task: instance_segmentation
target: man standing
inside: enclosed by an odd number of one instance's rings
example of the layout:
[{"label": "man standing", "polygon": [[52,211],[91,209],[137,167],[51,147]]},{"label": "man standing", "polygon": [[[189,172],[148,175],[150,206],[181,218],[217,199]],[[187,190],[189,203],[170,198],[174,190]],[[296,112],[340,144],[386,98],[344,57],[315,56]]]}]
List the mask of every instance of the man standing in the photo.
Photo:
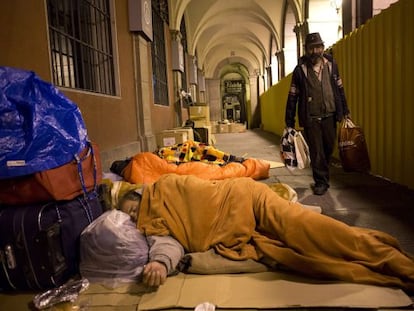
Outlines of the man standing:
[{"label": "man standing", "polygon": [[294,129],[295,125],[296,108],[298,112],[299,125],[304,128],[305,138],[309,147],[314,182],[313,189],[314,195],[321,195],[325,194],[329,187],[329,163],[332,155],[337,133],[336,128],[336,123],[342,120],[349,112],[342,83],[336,63],[331,55],[324,53],[324,44],[319,33],[311,33],[306,36],[305,45],[305,50],[306,54],[300,58],[298,64],[293,71],[291,84],[286,105],[285,120],[286,126]]}]

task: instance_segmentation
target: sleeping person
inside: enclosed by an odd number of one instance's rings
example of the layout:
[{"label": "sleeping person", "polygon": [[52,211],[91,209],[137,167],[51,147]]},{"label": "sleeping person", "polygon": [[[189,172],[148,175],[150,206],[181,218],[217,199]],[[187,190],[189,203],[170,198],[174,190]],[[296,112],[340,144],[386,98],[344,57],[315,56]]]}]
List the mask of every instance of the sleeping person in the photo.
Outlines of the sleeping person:
[{"label": "sleeping person", "polygon": [[145,236],[136,228],[137,214],[141,195],[135,186],[122,193],[117,208],[109,209],[85,228],[80,237],[80,262],[79,269],[82,277],[87,278],[90,282],[99,283],[111,288],[114,288],[126,283],[138,283],[142,282],[149,287],[158,286],[164,283],[167,276],[176,273],[175,267],[184,254],[183,248],[177,240],[170,236]]},{"label": "sleeping person", "polygon": [[[147,238],[149,249],[149,262],[144,266],[142,278],[143,283],[149,286],[158,286],[164,283],[168,274],[169,275],[175,273],[175,269],[180,259],[183,257],[184,253],[182,246],[175,239],[170,236],[147,236]],[[136,224],[141,198],[141,194],[135,190],[132,190],[123,195],[119,203],[119,209],[130,216],[132,221]]]},{"label": "sleeping person", "polygon": [[152,248],[150,247],[150,257],[143,273],[143,281],[152,286],[161,285],[174,270],[183,250],[188,253],[212,251],[230,260],[248,260],[275,262],[282,268],[315,278],[402,288],[409,291],[414,291],[414,259],[401,249],[396,239],[384,232],[351,226],[327,216],[305,208],[300,204],[286,200],[274,192],[266,184],[244,177],[215,181],[201,179],[190,175],[182,176],[168,173],[157,181],[144,187],[138,204],[133,205],[139,210],[133,212],[127,207],[121,208],[128,214],[138,215],[137,228],[148,238],[162,237],[177,241],[177,257],[170,257],[169,253],[174,247],[174,243],[170,244],[170,248],[163,248],[157,259],[151,256]]}]

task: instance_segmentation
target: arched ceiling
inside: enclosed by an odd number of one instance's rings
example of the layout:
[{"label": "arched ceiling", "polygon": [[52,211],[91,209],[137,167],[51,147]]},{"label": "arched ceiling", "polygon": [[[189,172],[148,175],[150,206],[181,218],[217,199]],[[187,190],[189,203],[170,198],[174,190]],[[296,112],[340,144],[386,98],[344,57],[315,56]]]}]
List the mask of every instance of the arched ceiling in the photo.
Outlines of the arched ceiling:
[{"label": "arched ceiling", "polygon": [[236,62],[244,64],[251,74],[258,72],[262,75],[262,70],[270,64],[271,55],[282,48],[281,40],[283,31],[284,9],[287,2],[296,10],[298,0],[169,0],[170,28],[176,30],[180,29],[181,17],[185,19],[188,47],[188,53],[197,56],[198,67],[203,70],[206,78],[217,78],[223,66]]},{"label": "arched ceiling", "polygon": [[[221,72],[230,69],[227,65],[235,63],[243,64],[248,71],[249,75],[264,75],[264,71],[271,63],[272,57],[278,51],[283,50],[284,64],[284,71],[290,72],[297,63],[298,53],[302,52],[297,44],[303,44],[303,35],[307,31],[312,32],[319,31],[328,47],[341,38],[340,28],[342,15],[333,5],[338,1],[330,0],[168,0],[169,16],[169,28],[174,31],[179,31],[182,19],[184,19],[186,27],[187,50],[189,54],[197,57],[197,65],[204,73],[204,77],[218,79]],[[391,3],[398,0],[373,0],[375,9],[375,3]],[[297,35],[293,29],[299,26],[302,37]]]}]

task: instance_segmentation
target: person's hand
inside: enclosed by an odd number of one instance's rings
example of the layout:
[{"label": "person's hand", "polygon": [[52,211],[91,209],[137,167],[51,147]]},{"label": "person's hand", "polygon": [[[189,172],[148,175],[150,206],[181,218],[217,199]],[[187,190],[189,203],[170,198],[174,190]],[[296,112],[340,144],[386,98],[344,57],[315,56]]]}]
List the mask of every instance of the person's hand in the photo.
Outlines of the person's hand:
[{"label": "person's hand", "polygon": [[143,283],[147,285],[148,286],[158,286],[162,285],[166,281],[167,275],[167,270],[166,266],[162,263],[155,261],[148,263],[145,267],[143,273]]}]

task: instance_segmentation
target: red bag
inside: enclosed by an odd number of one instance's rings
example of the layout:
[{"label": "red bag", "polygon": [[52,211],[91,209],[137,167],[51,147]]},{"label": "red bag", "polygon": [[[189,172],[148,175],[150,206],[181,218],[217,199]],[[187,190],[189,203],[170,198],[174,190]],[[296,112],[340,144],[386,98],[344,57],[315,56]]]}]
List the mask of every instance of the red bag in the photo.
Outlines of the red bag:
[{"label": "red bag", "polygon": [[342,121],[341,126],[339,131],[338,140],[339,154],[342,166],[345,172],[368,172],[370,169],[370,161],[367,147],[365,137],[363,131],[360,127],[355,125],[349,117],[347,117]]},{"label": "red bag", "polygon": [[0,180],[0,204],[13,205],[40,203],[61,200],[71,200],[80,195],[97,188],[102,179],[102,170],[98,146],[93,143],[86,147],[70,162],[61,166],[51,169],[24,176]]}]

